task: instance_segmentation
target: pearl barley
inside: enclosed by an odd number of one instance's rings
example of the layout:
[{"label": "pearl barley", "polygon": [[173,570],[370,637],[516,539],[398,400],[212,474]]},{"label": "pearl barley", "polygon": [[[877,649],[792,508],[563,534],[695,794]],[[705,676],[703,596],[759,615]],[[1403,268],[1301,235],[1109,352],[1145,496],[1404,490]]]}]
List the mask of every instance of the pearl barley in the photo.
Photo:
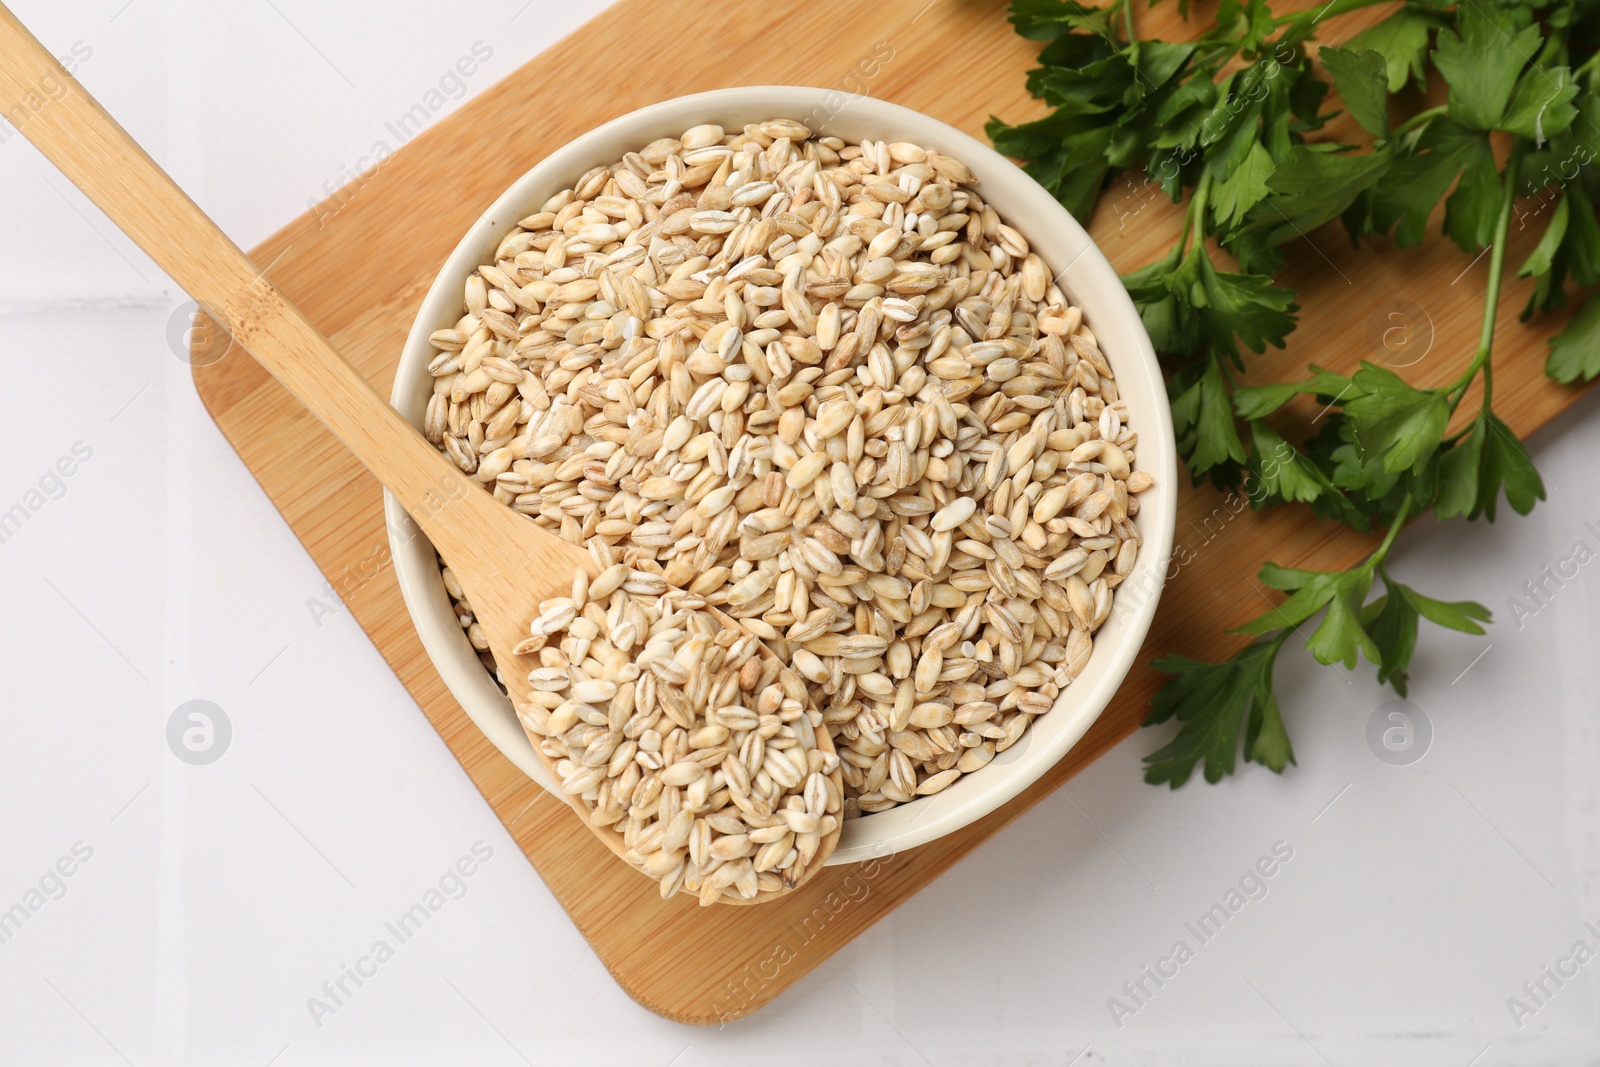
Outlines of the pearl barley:
[{"label": "pearl barley", "polygon": [[[1113,369],[1043,258],[983,199],[967,166],[929,147],[822,137],[789,119],[732,129],[699,125],[592,170],[532,212],[467,283],[461,321],[434,334],[433,393],[424,424],[431,441],[505,504],[607,560],[583,607],[553,602],[541,616],[541,700],[553,706],[523,720],[569,772],[565,787],[617,820],[640,864],[669,891],[753,893],[801,869],[828,820],[884,810],[940,791],[1014,744],[1084,668],[1117,586],[1133,572],[1141,543],[1137,494],[1151,486]],[[729,639],[684,621],[694,614],[669,588],[728,612],[793,668],[791,696],[757,667],[740,665],[731,677],[741,700],[686,708],[661,694],[693,682],[696,659]],[[824,795],[788,714],[803,703],[818,709],[838,749],[845,796]],[[654,616],[612,606],[655,597]],[[458,616],[471,628],[471,607],[457,596]],[[586,619],[596,635],[572,636]]]}]

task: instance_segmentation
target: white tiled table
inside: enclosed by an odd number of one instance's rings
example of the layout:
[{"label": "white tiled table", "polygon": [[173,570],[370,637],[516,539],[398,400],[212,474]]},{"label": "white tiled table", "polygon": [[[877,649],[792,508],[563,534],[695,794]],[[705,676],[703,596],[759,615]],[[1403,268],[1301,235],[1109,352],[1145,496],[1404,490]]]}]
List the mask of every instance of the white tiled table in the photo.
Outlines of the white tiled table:
[{"label": "white tiled table", "polygon": [[[640,1065],[739,1063],[778,1048],[778,1061],[865,1064],[1575,1064],[1600,1062],[1600,968],[1590,963],[1518,1021],[1506,1003],[1600,927],[1596,642],[1600,637],[1600,572],[1586,567],[1518,628],[1506,601],[1600,522],[1600,420],[1587,400],[1534,443],[1551,495],[1529,520],[1480,525],[1422,523],[1403,537],[1395,567],[1425,590],[1484,600],[1502,617],[1487,641],[1428,631],[1412,689],[1436,730],[1430,753],[1411,767],[1380,763],[1364,740],[1368,716],[1388,698],[1365,667],[1349,680],[1289,653],[1278,671],[1302,768],[1168,793],[1141,784],[1137,764],[1155,739],[1138,735],[1006,830],[755,1018],[719,1032],[686,1028],[648,1015],[614,986],[346,611],[324,614],[321,577],[202,410],[167,331],[182,294],[18,136],[0,144],[0,343],[9,434],[0,461],[0,513],[21,502],[28,517],[0,543],[0,601],[8,607],[0,690],[0,909],[40,904],[0,947],[0,1064],[602,1063]],[[479,1],[461,15],[418,0],[317,5],[303,0],[85,0],[69,5],[17,0],[16,10],[54,50],[88,49],[79,76],[230,233],[248,247],[323,196],[479,41],[493,50],[459,95],[481,90],[603,6],[595,2]],[[168,750],[168,717],[196,698],[224,708],[233,736],[221,760],[190,766]],[[1188,929],[1277,843],[1293,857],[1204,945]],[[477,847],[473,877],[444,883],[456,897],[402,944],[386,928]],[[1182,938],[1195,952],[1159,988],[1145,974]],[[383,963],[362,962],[380,938],[397,948]]]}]

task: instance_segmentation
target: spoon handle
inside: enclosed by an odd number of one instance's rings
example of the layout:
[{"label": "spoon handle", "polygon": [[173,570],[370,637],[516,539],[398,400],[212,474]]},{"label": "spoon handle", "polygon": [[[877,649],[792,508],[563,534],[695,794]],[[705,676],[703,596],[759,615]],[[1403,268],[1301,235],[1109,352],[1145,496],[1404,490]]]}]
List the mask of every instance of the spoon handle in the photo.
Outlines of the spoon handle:
[{"label": "spoon handle", "polygon": [[484,494],[469,491],[469,479],[410,426],[254,264],[8,10],[0,4],[0,111],[68,178],[349,448],[361,463],[394,494],[447,559],[454,548],[488,543],[528,524]]}]

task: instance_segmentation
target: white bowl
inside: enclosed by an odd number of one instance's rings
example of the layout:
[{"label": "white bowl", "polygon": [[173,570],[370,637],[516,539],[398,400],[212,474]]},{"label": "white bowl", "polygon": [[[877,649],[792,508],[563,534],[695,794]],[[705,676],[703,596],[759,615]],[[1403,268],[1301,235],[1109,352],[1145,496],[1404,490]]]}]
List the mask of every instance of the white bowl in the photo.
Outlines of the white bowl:
[{"label": "white bowl", "polygon": [[[940,794],[847,822],[830,864],[862,862],[928,842],[973,822],[1016,796],[1062,758],[1101,713],[1132,665],[1151,622],[1171,554],[1175,521],[1176,453],[1167,395],[1152,346],[1120,278],[1077,221],[1018,167],[984,144],[942,122],[894,104],[807,87],[763,86],[720,90],[668,100],[617,118],[548,155],[512,186],[473,226],[444,265],[419,310],[402,354],[391,400],[399,412],[420,429],[432,384],[426,368],[434,353],[428,337],[460,319],[464,280],[494,252],[519,219],[595,165],[613,163],[629,151],[704,122],[735,129],[770,118],[796,117],[819,131],[854,142],[863,139],[909,141],[956,157],[977,176],[984,199],[1028,239],[1084,313],[1116,375],[1132,428],[1138,432],[1137,467],[1154,475],[1156,485],[1141,495],[1137,523],[1144,541],[1135,569],[1115,596],[1113,616],[1099,632],[1087,667],[1018,743],[976,773],[963,776]],[[483,668],[455,618],[429,543],[392,497],[386,496],[386,516],[393,558],[404,599],[426,650],[448,688],[489,741],[541,786],[555,786],[504,696]]]}]

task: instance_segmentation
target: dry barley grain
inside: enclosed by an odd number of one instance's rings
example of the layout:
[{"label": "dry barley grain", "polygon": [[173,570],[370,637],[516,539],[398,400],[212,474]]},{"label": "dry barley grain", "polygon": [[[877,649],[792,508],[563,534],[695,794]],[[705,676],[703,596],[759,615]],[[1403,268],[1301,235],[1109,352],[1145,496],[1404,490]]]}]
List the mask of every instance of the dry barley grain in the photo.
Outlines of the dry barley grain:
[{"label": "dry barley grain", "polygon": [[[842,812],[843,800],[827,777],[839,766],[838,755],[816,748],[815,733],[822,714],[808,709],[804,684],[766,656],[756,638],[721,624],[703,609],[704,599],[687,593],[634,594],[619,586],[607,598],[588,597],[578,616],[574,597],[543,602],[529,629],[542,642],[535,651],[540,664],[527,675],[534,699],[516,709],[520,720],[554,762],[563,792],[582,800],[596,824],[620,835],[628,862],[659,881],[665,897],[692,881],[718,887],[698,892],[703,904],[728,896],[750,899],[760,888],[751,878],[716,876],[723,867],[756,851],[751,832],[770,825],[771,813],[792,809],[808,814],[807,831]],[[795,885],[816,853],[787,848],[761,851],[761,870],[778,876],[771,889]],[[733,752],[749,755],[761,773],[751,776]]]},{"label": "dry barley grain", "polygon": [[[523,717],[563,728],[545,739],[585,797],[612,815],[666,896],[683,889],[709,901],[777,879],[817,847],[819,826],[790,827],[784,791],[795,781],[807,813],[823,798],[816,768],[793,763],[795,706],[817,707],[839,747],[847,796],[826,795],[825,819],[879,811],[940,791],[1011,746],[1083,670],[1117,587],[1139,563],[1138,495],[1151,488],[1110,360],[1029,241],[989,206],[961,162],[909,143],[846,144],[783,118],[735,130],[704,124],[591,170],[524,219],[465,285],[460,321],[435,333],[425,433],[455,464],[529,519],[594,550],[600,575],[545,611],[519,652],[540,657],[536,696],[560,698]],[[771,642],[795,669],[782,684],[749,656],[729,675],[727,649],[678,619],[703,599]],[[447,570],[444,577],[469,640],[477,623]]]}]

